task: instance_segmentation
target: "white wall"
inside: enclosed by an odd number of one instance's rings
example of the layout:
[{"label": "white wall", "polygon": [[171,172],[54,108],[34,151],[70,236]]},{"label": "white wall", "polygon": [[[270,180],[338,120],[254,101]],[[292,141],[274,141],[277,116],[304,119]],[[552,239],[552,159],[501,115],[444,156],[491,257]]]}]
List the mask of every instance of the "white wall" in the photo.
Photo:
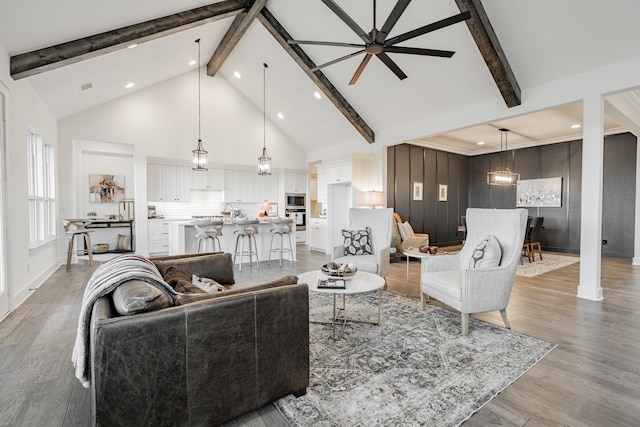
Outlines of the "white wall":
[{"label": "white wall", "polygon": [[[11,296],[10,307],[15,309],[29,294],[29,289],[37,288],[58,266],[57,246],[54,241],[34,249],[29,248],[27,153],[26,136],[27,130],[31,130],[41,135],[46,142],[57,147],[57,121],[27,81],[12,81],[9,72],[9,58],[4,48],[0,45],[0,79],[7,88],[7,150],[6,154],[7,176],[6,186],[7,192],[5,199],[7,209],[6,226],[8,235],[6,244],[7,278]],[[59,149],[55,152],[59,160]],[[60,185],[57,192],[60,194]]]}]

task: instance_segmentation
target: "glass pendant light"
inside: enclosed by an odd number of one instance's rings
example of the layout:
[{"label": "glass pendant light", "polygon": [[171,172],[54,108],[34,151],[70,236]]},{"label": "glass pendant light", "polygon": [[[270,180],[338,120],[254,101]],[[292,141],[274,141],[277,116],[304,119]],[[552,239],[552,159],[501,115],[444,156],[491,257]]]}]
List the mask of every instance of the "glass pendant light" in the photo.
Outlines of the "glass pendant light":
[{"label": "glass pendant light", "polygon": [[[520,174],[512,171],[506,166],[507,146],[507,134],[510,130],[505,128],[500,128],[501,136],[501,156],[502,166],[496,170],[487,173],[487,183],[491,185],[508,186],[517,185],[520,178]],[[504,143],[504,151],[503,148],[503,141]]]},{"label": "glass pendant light", "polygon": [[193,156],[193,161],[192,170],[197,171],[207,171],[207,156],[208,152],[203,148],[201,137],[201,102],[200,67],[200,39],[194,40],[198,45],[198,61],[197,65],[198,79],[198,138],[196,150],[192,150]]},{"label": "glass pendant light", "polygon": [[265,63],[263,63],[263,144],[262,155],[258,158],[259,162],[259,168],[258,175],[271,175],[271,158],[267,155],[266,146],[266,70],[269,66]]}]

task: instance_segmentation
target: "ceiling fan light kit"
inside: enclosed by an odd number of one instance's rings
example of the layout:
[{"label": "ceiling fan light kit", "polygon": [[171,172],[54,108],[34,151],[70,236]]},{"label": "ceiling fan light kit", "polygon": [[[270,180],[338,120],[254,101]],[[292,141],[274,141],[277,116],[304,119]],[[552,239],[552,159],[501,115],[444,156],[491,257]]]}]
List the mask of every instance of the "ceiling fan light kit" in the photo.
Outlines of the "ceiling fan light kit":
[{"label": "ceiling fan light kit", "polygon": [[315,67],[310,70],[312,72],[347,59],[364,54],[365,56],[358,67],[349,83],[351,85],[356,83],[372,57],[375,56],[383,62],[401,81],[408,77],[393,60],[389,57],[388,53],[393,53],[440,57],[451,58],[455,52],[451,51],[400,46],[395,46],[400,43],[442,28],[470,19],[471,15],[469,11],[463,12],[388,39],[390,33],[409,4],[412,0],[399,0],[384,23],[381,29],[376,28],[376,0],[373,0],[373,28],[368,34],[333,0],[321,0],[330,9],[363,40],[363,44],[318,41],[288,40],[288,44],[304,44],[359,48],[359,50]]}]

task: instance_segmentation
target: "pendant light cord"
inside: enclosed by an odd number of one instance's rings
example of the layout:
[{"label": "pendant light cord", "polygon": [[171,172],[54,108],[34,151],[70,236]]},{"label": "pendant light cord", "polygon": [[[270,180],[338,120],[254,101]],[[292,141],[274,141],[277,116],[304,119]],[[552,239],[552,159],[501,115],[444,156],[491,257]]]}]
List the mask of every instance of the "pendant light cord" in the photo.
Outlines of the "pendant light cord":
[{"label": "pendant light cord", "polygon": [[198,140],[200,145],[201,137],[201,82],[201,78],[200,73],[201,75],[200,66],[201,62],[200,49],[200,39],[197,39],[196,42],[198,45],[198,61],[197,65],[198,81],[198,134]]},{"label": "pendant light cord", "polygon": [[266,69],[268,68],[268,64],[264,63],[263,64],[263,151],[266,150]]}]

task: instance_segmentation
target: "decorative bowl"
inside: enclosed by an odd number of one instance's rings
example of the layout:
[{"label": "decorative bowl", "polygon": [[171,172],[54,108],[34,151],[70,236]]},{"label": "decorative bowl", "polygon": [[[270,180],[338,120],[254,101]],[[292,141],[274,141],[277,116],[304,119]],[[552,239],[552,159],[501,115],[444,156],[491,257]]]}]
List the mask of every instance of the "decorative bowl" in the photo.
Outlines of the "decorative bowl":
[{"label": "decorative bowl", "polygon": [[95,253],[103,253],[108,251],[109,249],[109,244],[101,243],[97,244],[93,244],[92,247],[92,252]]},{"label": "decorative bowl", "polygon": [[330,262],[322,266],[321,270],[323,274],[333,277],[349,277],[355,275],[357,272],[357,268],[352,264]]}]

